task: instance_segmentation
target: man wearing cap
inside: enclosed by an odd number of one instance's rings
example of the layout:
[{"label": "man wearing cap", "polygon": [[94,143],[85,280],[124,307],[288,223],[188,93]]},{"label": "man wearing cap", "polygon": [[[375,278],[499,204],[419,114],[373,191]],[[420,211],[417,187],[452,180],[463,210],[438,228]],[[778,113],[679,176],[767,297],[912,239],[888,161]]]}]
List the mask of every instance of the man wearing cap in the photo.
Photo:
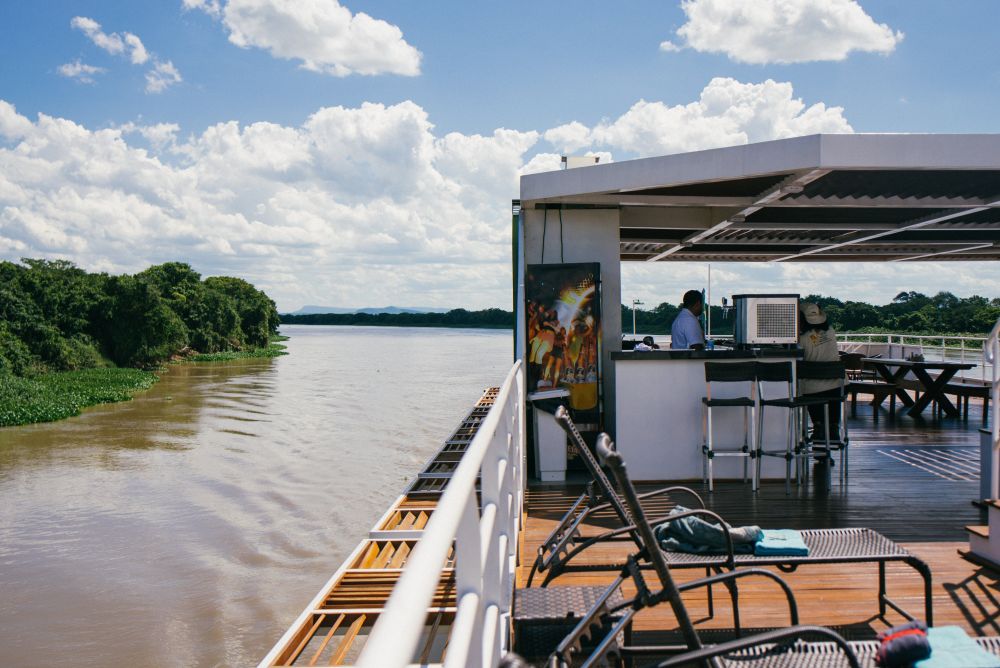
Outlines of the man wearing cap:
[{"label": "man wearing cap", "polygon": [[705,345],[704,334],[698,319],[703,311],[703,300],[701,292],[696,290],[688,290],[683,297],[683,307],[673,322],[671,329],[671,349],[704,349]]},{"label": "man wearing cap", "polygon": [[[839,352],[835,333],[822,309],[816,303],[804,303],[801,307],[801,333],[799,339],[804,361],[831,362],[839,360]],[[842,391],[843,379],[808,379],[804,378],[799,380],[799,394],[805,396],[823,397],[828,396],[834,399],[827,404],[829,412],[829,434],[831,440],[839,440],[840,416],[841,405],[839,400]],[[824,441],[826,432],[824,404],[808,406],[812,426],[813,441]]]}]

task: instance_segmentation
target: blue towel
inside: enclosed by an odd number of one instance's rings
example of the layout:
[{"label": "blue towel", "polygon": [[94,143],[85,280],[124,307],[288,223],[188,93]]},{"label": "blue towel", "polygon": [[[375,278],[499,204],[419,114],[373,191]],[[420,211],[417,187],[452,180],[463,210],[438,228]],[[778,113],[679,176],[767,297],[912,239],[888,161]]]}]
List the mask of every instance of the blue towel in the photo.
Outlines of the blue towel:
[{"label": "blue towel", "polygon": [[958,626],[947,626],[928,629],[928,636],[931,647],[931,657],[914,664],[918,668],[1000,668],[1000,659],[983,649]]},{"label": "blue towel", "polygon": [[758,556],[808,556],[809,550],[798,531],[785,529],[777,530],[764,529],[761,538],[755,543],[754,554]]}]

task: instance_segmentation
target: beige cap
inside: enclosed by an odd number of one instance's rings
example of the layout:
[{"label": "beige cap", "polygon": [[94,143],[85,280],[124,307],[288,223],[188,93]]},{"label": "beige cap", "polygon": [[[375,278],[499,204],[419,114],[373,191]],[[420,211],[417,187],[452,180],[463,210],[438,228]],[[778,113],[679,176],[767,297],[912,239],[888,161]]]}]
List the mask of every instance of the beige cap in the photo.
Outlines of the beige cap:
[{"label": "beige cap", "polygon": [[822,324],[827,320],[827,316],[817,304],[813,303],[807,303],[802,306],[802,313],[807,323],[814,325]]}]

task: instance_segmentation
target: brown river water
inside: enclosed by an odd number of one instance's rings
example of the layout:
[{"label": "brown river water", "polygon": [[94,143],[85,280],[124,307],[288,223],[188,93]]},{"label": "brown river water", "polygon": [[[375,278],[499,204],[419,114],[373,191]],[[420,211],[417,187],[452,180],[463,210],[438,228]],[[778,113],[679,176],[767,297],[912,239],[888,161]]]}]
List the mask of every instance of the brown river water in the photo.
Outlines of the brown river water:
[{"label": "brown river water", "polygon": [[130,402],[96,407],[62,422],[0,429],[0,666],[254,666],[475,402],[485,387],[500,384],[511,362],[510,331],[285,326],[290,355],[275,359],[171,366],[154,387]]}]

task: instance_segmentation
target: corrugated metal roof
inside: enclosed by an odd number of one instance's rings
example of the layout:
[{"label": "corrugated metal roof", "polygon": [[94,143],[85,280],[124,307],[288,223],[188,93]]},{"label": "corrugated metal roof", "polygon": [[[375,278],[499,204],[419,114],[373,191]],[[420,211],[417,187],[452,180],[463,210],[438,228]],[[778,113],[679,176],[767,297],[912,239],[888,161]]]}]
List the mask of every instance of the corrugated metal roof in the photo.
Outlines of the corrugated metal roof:
[{"label": "corrugated metal roof", "polygon": [[595,207],[642,211],[634,216],[622,215],[620,233],[622,261],[811,261],[1000,260],[1000,135],[820,135],[590,167],[522,177],[522,199],[524,207]]}]

